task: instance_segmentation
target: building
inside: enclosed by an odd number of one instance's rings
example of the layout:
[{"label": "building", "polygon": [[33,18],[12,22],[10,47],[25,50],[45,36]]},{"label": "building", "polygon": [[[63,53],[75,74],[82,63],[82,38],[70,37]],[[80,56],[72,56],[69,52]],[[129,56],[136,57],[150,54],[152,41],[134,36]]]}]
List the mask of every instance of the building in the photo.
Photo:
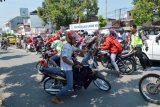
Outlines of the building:
[{"label": "building", "polygon": [[17,27],[19,24],[23,24],[23,19],[21,18],[23,17],[17,16],[7,22],[5,24],[3,28],[3,32],[4,31],[8,33],[16,33],[17,31]]},{"label": "building", "polygon": [[124,17],[118,20],[113,20],[112,23],[112,27],[117,27],[115,28],[122,27],[124,27],[122,28],[126,31],[129,31],[130,30],[130,26],[134,24],[134,21],[133,16],[131,12],[132,11],[127,11],[126,16],[127,17]]},{"label": "building", "polygon": [[52,32],[51,31],[51,26],[49,25],[44,25],[43,21],[41,19],[38,15],[37,11],[36,10],[32,12],[30,12],[30,18],[31,26],[31,30],[32,34],[39,34],[46,33],[46,31]]}]

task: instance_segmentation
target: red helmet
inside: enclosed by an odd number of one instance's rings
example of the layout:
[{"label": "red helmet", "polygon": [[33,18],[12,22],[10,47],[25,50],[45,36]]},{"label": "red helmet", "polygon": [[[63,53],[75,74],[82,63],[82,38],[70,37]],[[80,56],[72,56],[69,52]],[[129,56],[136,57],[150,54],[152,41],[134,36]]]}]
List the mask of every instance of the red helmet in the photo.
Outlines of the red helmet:
[{"label": "red helmet", "polygon": [[69,39],[73,39],[77,40],[78,39],[78,35],[73,31],[69,31],[68,33],[67,31],[67,35]]}]

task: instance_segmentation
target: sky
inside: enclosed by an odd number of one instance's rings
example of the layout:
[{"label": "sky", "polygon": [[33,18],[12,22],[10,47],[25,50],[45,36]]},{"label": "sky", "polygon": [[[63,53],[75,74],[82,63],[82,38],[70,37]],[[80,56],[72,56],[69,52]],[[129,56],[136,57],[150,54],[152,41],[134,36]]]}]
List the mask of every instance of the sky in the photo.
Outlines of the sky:
[{"label": "sky", "polygon": [[[7,0],[4,2],[0,3],[0,27],[2,27],[4,23],[13,18],[20,15],[20,8],[28,8],[30,12],[34,10],[39,6],[41,6],[43,0]],[[106,17],[106,13],[107,13],[107,17],[109,17],[116,18],[114,17],[118,16],[118,11],[115,12],[116,9],[124,8],[131,9],[132,5],[131,4],[132,0],[102,0],[98,0],[98,6],[100,7],[98,15],[103,15],[101,16]],[[106,9],[106,4],[107,4],[107,8]],[[126,9],[122,10],[122,11],[126,11],[124,10]],[[107,1],[107,3],[105,2]]]}]

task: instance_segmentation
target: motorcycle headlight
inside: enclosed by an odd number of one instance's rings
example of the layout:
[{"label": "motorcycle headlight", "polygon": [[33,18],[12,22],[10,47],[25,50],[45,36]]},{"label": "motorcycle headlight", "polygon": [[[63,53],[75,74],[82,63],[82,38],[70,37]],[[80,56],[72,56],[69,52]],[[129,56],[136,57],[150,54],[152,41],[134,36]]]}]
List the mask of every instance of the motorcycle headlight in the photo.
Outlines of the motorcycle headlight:
[{"label": "motorcycle headlight", "polygon": [[93,59],[89,59],[91,60],[88,60],[88,64],[91,64],[89,65],[93,64]]}]

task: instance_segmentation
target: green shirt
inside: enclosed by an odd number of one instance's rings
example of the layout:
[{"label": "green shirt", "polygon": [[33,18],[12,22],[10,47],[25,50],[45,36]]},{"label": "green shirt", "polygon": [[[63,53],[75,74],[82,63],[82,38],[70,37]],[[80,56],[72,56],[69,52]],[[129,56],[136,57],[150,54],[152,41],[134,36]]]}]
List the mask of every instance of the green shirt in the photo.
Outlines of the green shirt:
[{"label": "green shirt", "polygon": [[58,54],[61,54],[62,46],[63,46],[63,42],[60,40],[56,40],[51,44],[51,48],[55,48],[58,52]]}]

